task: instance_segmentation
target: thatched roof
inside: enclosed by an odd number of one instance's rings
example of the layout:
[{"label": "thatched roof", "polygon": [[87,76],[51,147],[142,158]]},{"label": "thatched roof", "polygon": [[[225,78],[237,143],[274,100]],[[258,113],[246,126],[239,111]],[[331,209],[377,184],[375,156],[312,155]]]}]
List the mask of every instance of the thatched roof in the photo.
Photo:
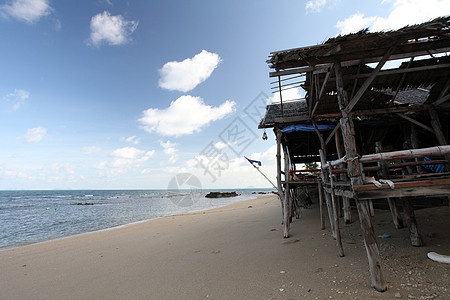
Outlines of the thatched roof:
[{"label": "thatched roof", "polygon": [[428,51],[449,47],[448,41],[450,34],[450,17],[447,16],[414,26],[407,26],[401,29],[394,31],[369,33],[366,29],[357,33],[331,38],[323,44],[314,46],[272,52],[268,61],[270,68],[277,70],[331,63],[338,61],[345,61],[358,60],[366,58],[382,57],[391,46],[397,46],[392,55],[402,57],[404,53],[421,50],[424,56]]}]

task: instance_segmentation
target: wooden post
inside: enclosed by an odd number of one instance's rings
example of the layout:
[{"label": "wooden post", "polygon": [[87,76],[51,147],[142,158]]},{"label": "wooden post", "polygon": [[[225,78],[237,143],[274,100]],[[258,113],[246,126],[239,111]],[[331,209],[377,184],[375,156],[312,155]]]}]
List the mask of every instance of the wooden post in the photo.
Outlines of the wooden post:
[{"label": "wooden post", "polygon": [[282,215],[284,215],[283,200],[284,198],[283,189],[281,177],[281,142],[282,134],[280,129],[279,128],[275,128],[274,130],[275,132],[277,144],[277,151],[276,155],[277,167],[277,182],[278,196],[279,196],[282,209]]},{"label": "wooden post", "polygon": [[[352,109],[348,104],[347,95],[344,88],[342,72],[340,63],[335,63],[336,82],[338,103],[341,111],[342,116],[340,120],[342,134],[347,160],[347,171],[350,178],[352,187],[363,184],[359,162],[359,158],[357,154],[354,133],[353,121],[348,113]],[[360,201],[356,198],[356,203],[365,245],[368,258],[369,266],[372,282],[372,287],[381,292],[386,290],[387,286],[381,266],[381,259],[373,227],[372,221],[367,202],[365,201]],[[346,107],[351,109],[348,112]]]},{"label": "wooden post", "polygon": [[[331,170],[331,166],[329,166],[329,175],[331,186],[331,195],[333,207],[333,220],[335,225],[336,231],[336,240],[338,251],[339,256],[343,258],[344,254],[341,238],[339,222],[339,217],[337,201],[338,201],[337,197],[334,194],[334,181]],[[323,154],[322,150],[319,150],[320,156],[324,158],[325,158]]]},{"label": "wooden post", "polygon": [[[321,178],[323,183],[327,183],[328,181],[327,177],[325,175],[327,171],[327,169],[323,167],[326,161],[326,151],[325,147],[326,145],[325,143],[322,135],[318,129],[317,125],[315,121],[313,121],[314,127],[315,127],[315,131],[320,141],[322,149],[318,151],[320,155],[322,150],[323,158],[321,154],[320,156],[321,160]],[[336,239],[337,237],[335,225],[333,219],[333,211],[330,194],[328,192],[324,191],[328,214],[333,238]]]},{"label": "wooden post", "polygon": [[[399,210],[394,199],[388,197],[387,199],[391,213],[394,225],[396,229],[399,229],[404,227],[402,218]],[[381,162],[377,162],[377,163],[380,168],[379,175],[382,177],[386,177],[388,174],[388,170],[386,165],[384,162],[380,161]],[[382,143],[383,142],[379,141],[375,143],[376,147],[376,149],[375,147],[377,153],[383,152]]]},{"label": "wooden post", "polygon": [[[349,198],[344,196],[343,198],[343,202],[344,220],[346,224],[348,224],[352,223],[352,216],[351,211],[350,202]],[[339,132],[335,132],[335,139],[336,147],[338,154],[338,158],[342,158],[344,155],[342,147],[342,145]],[[347,175],[343,173],[339,176],[341,180],[345,180]]]},{"label": "wooden post", "polygon": [[413,246],[420,247],[424,244],[423,243],[417,228],[417,223],[416,221],[412,203],[410,199],[407,199],[403,198],[403,204],[404,212],[408,226],[410,231],[410,235],[411,243]]},{"label": "wooden post", "polygon": [[284,199],[283,206],[284,210],[283,215],[284,213],[283,234],[284,238],[288,238],[289,236],[290,222],[291,218],[290,205],[290,196],[289,175],[290,167],[288,151],[287,145],[283,142],[284,161],[285,171],[284,169],[285,175],[285,182]]},{"label": "wooden post", "polygon": [[323,213],[323,192],[322,187],[321,180],[319,177],[317,181],[318,182],[318,186],[319,200],[320,218],[321,229],[324,230],[325,228],[325,223]]},{"label": "wooden post", "polygon": [[[339,243],[341,248],[342,246],[340,236],[337,211],[336,210],[336,206],[335,202],[336,200],[333,193],[333,189],[331,187],[331,193],[325,192],[326,199],[327,203],[328,211],[332,232],[333,238],[337,240],[338,246],[338,252],[339,250]],[[323,149],[319,149],[319,152],[321,160],[321,167],[322,171],[321,173],[321,177],[324,183],[331,183],[330,178],[332,177],[327,178],[328,170],[324,166],[326,162],[326,157]],[[331,171],[329,175],[331,176]]]}]

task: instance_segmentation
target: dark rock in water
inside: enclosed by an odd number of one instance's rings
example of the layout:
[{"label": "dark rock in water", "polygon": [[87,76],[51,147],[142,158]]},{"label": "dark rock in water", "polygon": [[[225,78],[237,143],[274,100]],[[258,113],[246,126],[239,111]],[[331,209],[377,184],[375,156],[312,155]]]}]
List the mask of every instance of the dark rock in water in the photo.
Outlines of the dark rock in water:
[{"label": "dark rock in water", "polygon": [[94,205],[94,203],[91,203],[87,202],[83,203],[80,202],[75,204],[76,205]]},{"label": "dark rock in water", "polygon": [[204,197],[209,198],[214,198],[231,197],[235,197],[239,195],[235,192],[210,192]]},{"label": "dark rock in water", "polygon": [[266,194],[266,192],[258,192],[258,194]]}]

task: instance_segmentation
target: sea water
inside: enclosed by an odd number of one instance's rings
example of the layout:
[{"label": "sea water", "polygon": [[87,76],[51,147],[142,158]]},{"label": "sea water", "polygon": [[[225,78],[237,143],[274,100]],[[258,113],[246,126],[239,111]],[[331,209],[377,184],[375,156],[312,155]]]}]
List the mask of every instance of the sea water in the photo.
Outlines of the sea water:
[{"label": "sea water", "polygon": [[256,190],[246,189],[244,190],[235,190],[240,196],[229,198],[206,198],[207,190],[196,191],[144,190],[72,190],[60,191],[56,190],[46,191],[0,191],[0,249],[2,249],[79,234],[106,229],[137,222],[167,216],[189,212],[210,209],[253,198],[261,191],[270,192],[270,190],[260,189]]}]

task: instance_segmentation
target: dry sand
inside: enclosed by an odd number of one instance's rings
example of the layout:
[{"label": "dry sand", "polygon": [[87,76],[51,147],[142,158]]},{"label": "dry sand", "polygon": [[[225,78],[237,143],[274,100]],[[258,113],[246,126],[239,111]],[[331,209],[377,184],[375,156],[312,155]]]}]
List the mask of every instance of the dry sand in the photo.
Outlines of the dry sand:
[{"label": "dry sand", "polygon": [[367,260],[358,222],[342,226],[343,243],[346,257],[338,257],[336,247],[328,229],[320,230],[317,205],[303,211],[300,219],[294,221],[291,227],[291,238],[282,239],[281,212],[278,199],[271,195],[213,210],[163,218],[122,228],[6,250],[0,252],[0,299],[249,299],[397,299],[450,299],[449,284],[450,265],[433,262],[426,257],[427,252],[434,251],[443,254],[450,254],[450,207],[445,207],[416,211],[419,227],[425,242],[425,247],[416,248],[409,245],[408,229],[394,230],[388,211],[377,211],[374,221],[377,234],[387,234],[392,237],[379,240],[389,291],[380,293],[371,288]]}]

